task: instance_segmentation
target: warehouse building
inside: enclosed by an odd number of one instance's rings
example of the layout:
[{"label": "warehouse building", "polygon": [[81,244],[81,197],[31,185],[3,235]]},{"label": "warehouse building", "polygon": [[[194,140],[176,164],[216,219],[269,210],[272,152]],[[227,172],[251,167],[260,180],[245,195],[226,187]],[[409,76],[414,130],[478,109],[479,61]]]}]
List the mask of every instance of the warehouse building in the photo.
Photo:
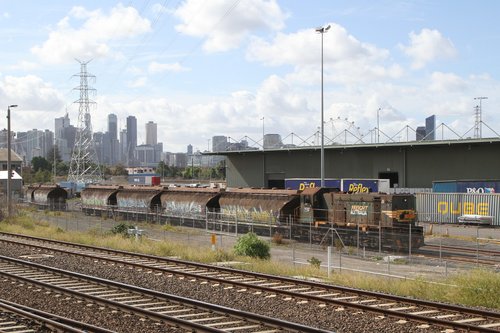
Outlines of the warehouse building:
[{"label": "warehouse building", "polygon": [[[432,188],[432,181],[454,179],[498,179],[500,171],[500,138],[490,138],[486,139],[476,139],[385,143],[381,144],[331,145],[325,147],[325,178],[382,178],[389,179],[391,188]],[[210,154],[226,156],[226,178],[228,187],[247,187],[284,188],[286,178],[320,178],[320,146],[304,147],[289,147],[285,148],[257,150],[219,151]]]}]

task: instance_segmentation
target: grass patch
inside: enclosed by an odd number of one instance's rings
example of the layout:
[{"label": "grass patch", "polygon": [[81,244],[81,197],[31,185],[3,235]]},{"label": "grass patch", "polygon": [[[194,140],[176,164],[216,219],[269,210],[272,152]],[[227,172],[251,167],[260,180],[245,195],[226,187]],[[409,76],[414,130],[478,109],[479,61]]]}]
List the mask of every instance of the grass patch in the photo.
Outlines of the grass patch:
[{"label": "grass patch", "polygon": [[[456,275],[432,283],[423,279],[409,280],[404,280],[346,271],[340,273],[336,270],[328,280],[326,270],[319,269],[311,261],[309,265],[299,265],[295,266],[291,263],[259,259],[235,255],[233,251],[217,250],[212,252],[209,246],[195,246],[180,242],[170,241],[154,241],[144,237],[136,241],[134,237],[125,237],[121,234],[113,234],[98,227],[92,229],[87,232],[78,232],[68,231],[55,227],[40,219],[33,219],[26,214],[22,214],[16,217],[0,222],[0,231],[29,235],[77,243],[168,257],[177,256],[185,260],[207,263],[227,261],[238,261],[243,263],[235,268],[270,274],[289,276],[317,277],[335,284],[422,299],[460,304],[466,306],[481,306],[500,310],[500,274],[492,271],[480,270],[463,271]],[[177,232],[183,228],[174,228]],[[376,259],[382,260],[382,257]]]}]

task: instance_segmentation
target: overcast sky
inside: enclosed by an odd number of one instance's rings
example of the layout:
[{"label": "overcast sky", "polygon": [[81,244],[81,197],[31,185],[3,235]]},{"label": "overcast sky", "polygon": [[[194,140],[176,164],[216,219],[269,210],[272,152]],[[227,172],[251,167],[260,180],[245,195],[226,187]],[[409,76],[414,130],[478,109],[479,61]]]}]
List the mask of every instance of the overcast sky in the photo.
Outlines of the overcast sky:
[{"label": "overcast sky", "polygon": [[[98,79],[90,85],[97,90],[91,97],[97,104],[91,110],[94,131],[107,131],[107,114],[116,113],[121,128],[125,128],[125,118],[130,115],[137,116],[139,145],[145,141],[145,125],[149,120],[158,123],[158,140],[163,142],[165,151],[183,152],[190,143],[195,149],[206,150],[212,135],[226,135],[236,141],[248,135],[250,143],[261,140],[263,125],[266,133],[279,133],[284,139],[292,132],[303,138],[311,137],[320,124],[321,96],[321,35],[315,32],[316,27],[331,25],[331,29],[324,35],[324,120],[342,118],[325,124],[325,135],[331,137],[353,122],[363,135],[377,126],[377,109],[382,132],[392,136],[407,125],[413,128],[423,125],[426,117],[436,114],[438,125],[443,123],[461,135],[474,127],[475,97],[489,97],[482,101],[482,120],[500,134],[500,67],[498,63],[500,36],[498,21],[500,1],[431,0],[413,1],[296,1],[248,0],[124,1],[88,0],[16,1],[0,0],[0,105],[19,104],[12,114],[12,131],[21,131],[35,128],[54,130],[54,118],[63,116],[67,110],[74,126],[77,122],[78,76],[80,65],[75,59],[89,61],[88,71]],[[483,126],[483,137],[497,135]],[[3,115],[0,127],[6,128],[6,119]]]}]

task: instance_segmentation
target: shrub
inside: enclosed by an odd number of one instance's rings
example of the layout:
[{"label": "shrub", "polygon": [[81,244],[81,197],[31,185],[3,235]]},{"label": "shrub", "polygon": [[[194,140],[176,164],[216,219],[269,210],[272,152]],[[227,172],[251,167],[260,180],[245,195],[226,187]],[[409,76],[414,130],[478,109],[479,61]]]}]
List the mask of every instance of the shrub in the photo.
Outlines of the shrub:
[{"label": "shrub", "polygon": [[307,260],[311,266],[315,267],[315,268],[319,269],[321,265],[321,260],[319,260],[319,259],[315,257],[312,257],[308,260]]},{"label": "shrub", "polygon": [[248,233],[238,238],[236,243],[234,247],[235,254],[238,255],[248,256],[261,259],[270,259],[270,246],[264,241],[258,238],[256,234],[252,233]]},{"label": "shrub", "polygon": [[128,229],[133,228],[134,228],[133,226],[126,223],[119,223],[110,230],[112,234],[119,234],[127,237],[128,235]]}]

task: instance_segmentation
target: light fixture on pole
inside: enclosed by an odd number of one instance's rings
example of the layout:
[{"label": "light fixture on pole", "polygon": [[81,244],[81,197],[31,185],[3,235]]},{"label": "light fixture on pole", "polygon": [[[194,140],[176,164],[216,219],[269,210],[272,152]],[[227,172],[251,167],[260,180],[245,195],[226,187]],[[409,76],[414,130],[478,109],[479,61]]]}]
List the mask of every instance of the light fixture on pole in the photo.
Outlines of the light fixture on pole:
[{"label": "light fixture on pole", "polygon": [[7,133],[8,136],[7,141],[7,176],[8,174],[7,181],[7,195],[8,215],[9,219],[11,216],[12,211],[11,202],[12,195],[11,194],[12,190],[11,189],[11,180],[12,176],[11,172],[11,137],[10,114],[10,108],[14,108],[18,106],[19,105],[10,105],[8,106],[7,115],[7,128],[8,126]]},{"label": "light fixture on pole", "polygon": [[329,30],[331,26],[327,25],[329,26],[316,28],[316,32],[321,34],[321,153],[320,151],[321,159],[321,187],[325,187],[325,174],[324,141],[324,92],[323,85],[324,87],[323,76],[323,35]]}]

